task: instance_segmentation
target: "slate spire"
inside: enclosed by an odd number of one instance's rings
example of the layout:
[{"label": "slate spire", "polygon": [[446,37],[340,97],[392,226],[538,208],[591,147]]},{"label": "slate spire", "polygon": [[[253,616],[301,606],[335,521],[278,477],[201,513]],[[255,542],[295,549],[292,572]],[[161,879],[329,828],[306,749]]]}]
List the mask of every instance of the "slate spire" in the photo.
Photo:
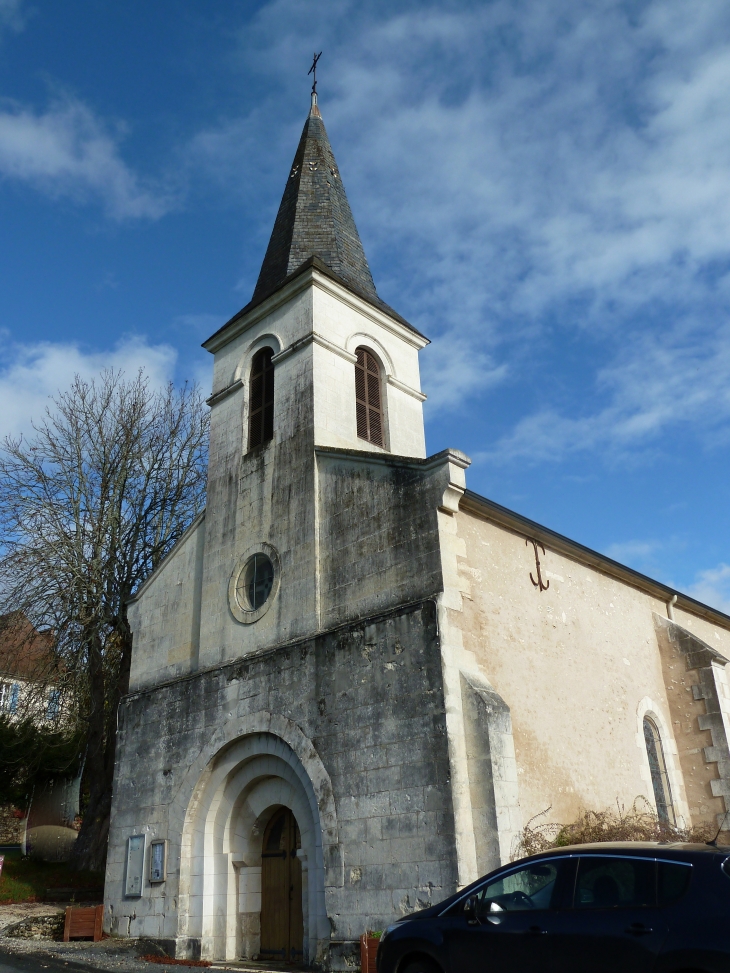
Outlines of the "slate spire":
[{"label": "slate spire", "polygon": [[293,162],[252,299],[252,304],[276,290],[286,278],[311,257],[318,257],[344,283],[367,299],[381,305],[373,280],[317,103],[317,95],[313,90],[311,106]]}]

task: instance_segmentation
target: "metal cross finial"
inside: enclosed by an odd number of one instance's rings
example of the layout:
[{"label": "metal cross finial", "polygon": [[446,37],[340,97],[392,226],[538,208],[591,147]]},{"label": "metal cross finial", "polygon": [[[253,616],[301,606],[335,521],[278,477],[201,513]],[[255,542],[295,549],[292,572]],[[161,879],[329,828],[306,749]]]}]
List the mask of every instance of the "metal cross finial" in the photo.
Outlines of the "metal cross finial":
[{"label": "metal cross finial", "polygon": [[313,74],[313,78],[312,93],[316,95],[316,87],[317,83],[316,76],[316,69],[318,60],[321,56],[322,52],[318,54],[314,53],[313,58],[313,62],[307,74]]}]

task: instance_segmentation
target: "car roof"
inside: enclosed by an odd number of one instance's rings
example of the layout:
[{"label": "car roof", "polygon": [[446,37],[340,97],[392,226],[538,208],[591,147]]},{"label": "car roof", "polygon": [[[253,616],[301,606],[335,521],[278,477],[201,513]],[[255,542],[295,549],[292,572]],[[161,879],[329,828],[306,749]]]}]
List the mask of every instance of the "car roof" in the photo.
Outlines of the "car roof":
[{"label": "car roof", "polygon": [[730,847],[709,845],[705,843],[645,841],[615,841],[611,842],[599,842],[562,846],[548,850],[537,855],[530,856],[524,860],[536,859],[565,855],[586,854],[627,854],[646,855],[648,851],[654,856],[662,856],[668,854],[717,854],[730,855]]}]

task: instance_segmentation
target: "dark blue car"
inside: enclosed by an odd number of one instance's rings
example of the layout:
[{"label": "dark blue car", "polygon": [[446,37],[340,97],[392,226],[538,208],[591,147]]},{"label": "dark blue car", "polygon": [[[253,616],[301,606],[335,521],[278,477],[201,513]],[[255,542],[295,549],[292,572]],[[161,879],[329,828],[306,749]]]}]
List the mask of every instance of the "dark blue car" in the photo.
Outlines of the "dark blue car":
[{"label": "dark blue car", "polygon": [[527,858],[501,868],[439,904],[401,919],[386,931],[378,948],[377,973],[730,973],[730,849],[701,844],[616,842],[565,847]]}]

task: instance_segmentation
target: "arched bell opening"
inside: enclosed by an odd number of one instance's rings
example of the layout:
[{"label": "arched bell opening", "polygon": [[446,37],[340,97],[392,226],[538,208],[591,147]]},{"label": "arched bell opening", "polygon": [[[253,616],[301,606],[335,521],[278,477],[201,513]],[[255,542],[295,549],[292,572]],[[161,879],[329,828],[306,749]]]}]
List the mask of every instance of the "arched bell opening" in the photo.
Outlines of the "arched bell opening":
[{"label": "arched bell opening", "polygon": [[[287,950],[287,957],[312,962],[328,936],[324,898],[324,873],[321,824],[313,786],[296,754],[281,740],[263,732],[236,740],[214,758],[199,783],[194,810],[186,816],[182,845],[190,850],[181,862],[181,893],[189,888],[186,915],[180,917],[179,941],[199,940],[202,958],[220,960],[259,956],[263,944],[270,959],[281,958],[272,951]],[[272,905],[280,904],[285,891],[288,898],[286,944],[280,927],[276,939],[268,940]],[[268,855],[278,850],[280,863],[286,850],[286,876],[268,865],[278,860]]]}]

